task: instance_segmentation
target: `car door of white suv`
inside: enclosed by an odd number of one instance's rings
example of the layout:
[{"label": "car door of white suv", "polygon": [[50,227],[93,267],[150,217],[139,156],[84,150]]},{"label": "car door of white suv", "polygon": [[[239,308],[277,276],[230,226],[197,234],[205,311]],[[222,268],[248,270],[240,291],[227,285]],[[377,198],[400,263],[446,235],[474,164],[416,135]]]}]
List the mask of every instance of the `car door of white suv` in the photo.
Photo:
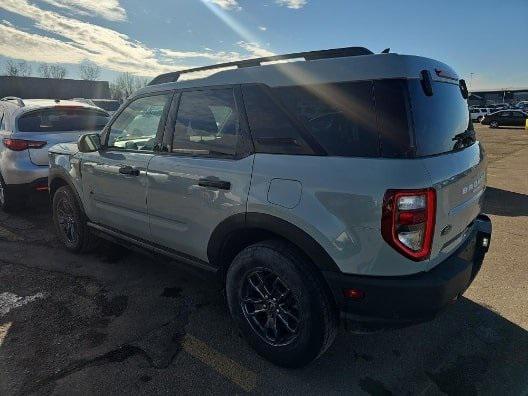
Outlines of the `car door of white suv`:
[{"label": "car door of white suv", "polygon": [[141,97],[129,103],[105,130],[102,136],[102,149],[96,152],[83,154],[82,165],[82,179],[84,200],[88,217],[94,222],[143,239],[150,239],[150,234],[146,204],[147,182],[147,165],[154,156],[173,92],[163,92]]},{"label": "car door of white suv", "polygon": [[240,213],[245,213],[254,156],[249,155],[247,130],[240,114],[237,89],[229,87],[211,89],[189,90],[183,91],[180,96],[177,116],[171,115],[172,126],[167,125],[167,129],[172,129],[173,137],[168,143],[168,152],[157,155],[150,161],[148,169],[148,190],[147,199],[152,239],[158,244],[205,261],[209,239],[215,227],[228,217]]}]

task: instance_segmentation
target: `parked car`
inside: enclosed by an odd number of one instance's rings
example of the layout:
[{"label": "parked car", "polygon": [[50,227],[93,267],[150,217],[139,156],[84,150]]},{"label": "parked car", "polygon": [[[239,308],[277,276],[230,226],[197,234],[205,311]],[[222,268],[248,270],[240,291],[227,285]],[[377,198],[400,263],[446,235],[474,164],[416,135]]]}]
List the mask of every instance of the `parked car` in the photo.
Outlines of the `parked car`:
[{"label": "parked car", "polygon": [[96,99],[78,98],[74,98],[70,100],[92,105],[100,108],[106,111],[111,115],[112,115],[120,108],[121,102],[117,100],[109,99]]},{"label": "parked car", "polygon": [[[178,82],[180,75],[205,68],[161,75],[129,99],[101,134],[84,134],[77,144],[61,144],[50,149],[50,189],[56,233],[68,251],[79,252],[93,248],[96,236],[158,252],[215,273],[224,286],[230,314],[251,346],[261,355],[278,365],[293,367],[305,365],[323,353],[334,340],[338,323],[345,321],[371,327],[401,326],[432,319],[439,311],[459,299],[479,271],[491,238],[491,222],[481,213],[486,177],[486,155],[477,141],[469,118],[466,85],[449,66],[429,58],[392,54],[375,54],[363,48],[356,47],[262,58],[208,67],[239,66],[204,78]],[[299,58],[307,60],[274,65],[271,61]]]},{"label": "parked car", "polygon": [[481,121],[486,115],[491,113],[492,111],[491,109],[487,108],[471,108],[470,111],[470,116],[472,121],[474,121],[481,122]]},{"label": "parked car", "polygon": [[95,107],[74,102],[48,99],[23,99],[12,97],[7,97],[0,100],[0,205],[3,210],[10,210],[21,206],[31,193],[48,190],[48,148],[57,143],[63,142],[76,141],[80,135],[88,131],[100,131],[108,120],[108,113]]},{"label": "parked car", "polygon": [[495,112],[484,117],[484,119],[480,122],[484,125],[488,125],[492,128],[498,128],[502,126],[526,126],[526,119],[528,118],[528,114],[522,111],[518,110],[503,110],[501,111]]}]

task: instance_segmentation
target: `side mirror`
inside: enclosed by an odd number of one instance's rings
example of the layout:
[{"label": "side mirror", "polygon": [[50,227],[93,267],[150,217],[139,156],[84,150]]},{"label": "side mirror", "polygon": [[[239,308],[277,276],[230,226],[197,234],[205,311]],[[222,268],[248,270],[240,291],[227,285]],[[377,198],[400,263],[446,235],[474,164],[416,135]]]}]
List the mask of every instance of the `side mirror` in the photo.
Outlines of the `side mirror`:
[{"label": "side mirror", "polygon": [[77,143],[78,148],[79,152],[84,153],[99,151],[101,148],[101,140],[100,135],[95,133],[85,134],[80,137]]}]

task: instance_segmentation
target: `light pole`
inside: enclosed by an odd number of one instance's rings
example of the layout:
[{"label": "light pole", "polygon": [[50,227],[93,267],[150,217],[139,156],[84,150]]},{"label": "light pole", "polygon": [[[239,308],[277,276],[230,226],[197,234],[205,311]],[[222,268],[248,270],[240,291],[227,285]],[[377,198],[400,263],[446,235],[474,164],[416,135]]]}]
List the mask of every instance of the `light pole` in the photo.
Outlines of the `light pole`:
[{"label": "light pole", "polygon": [[470,85],[470,90],[472,90],[472,83],[473,77],[475,73],[471,72],[470,75],[470,80],[469,87]]}]

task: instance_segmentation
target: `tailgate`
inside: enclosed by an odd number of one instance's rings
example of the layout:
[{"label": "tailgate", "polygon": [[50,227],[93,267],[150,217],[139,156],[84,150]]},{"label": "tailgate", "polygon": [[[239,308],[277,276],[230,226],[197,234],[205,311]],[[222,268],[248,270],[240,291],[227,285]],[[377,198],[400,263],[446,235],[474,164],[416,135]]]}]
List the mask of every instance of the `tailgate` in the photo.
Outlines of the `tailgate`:
[{"label": "tailgate", "polygon": [[437,211],[434,238],[431,255],[432,263],[440,261],[461,244],[470,230],[470,226],[482,210],[486,180],[486,160],[480,143],[476,143],[460,151],[434,156],[427,158],[423,158],[424,164],[431,177],[433,185],[437,193]]},{"label": "tailgate", "polygon": [[76,142],[82,133],[86,133],[81,131],[76,131],[74,132],[39,133],[24,133],[23,138],[27,140],[42,141],[48,142],[47,144],[41,148],[37,149],[28,149],[31,162],[36,165],[43,166],[48,166],[48,149],[54,145],[59,143]]}]

